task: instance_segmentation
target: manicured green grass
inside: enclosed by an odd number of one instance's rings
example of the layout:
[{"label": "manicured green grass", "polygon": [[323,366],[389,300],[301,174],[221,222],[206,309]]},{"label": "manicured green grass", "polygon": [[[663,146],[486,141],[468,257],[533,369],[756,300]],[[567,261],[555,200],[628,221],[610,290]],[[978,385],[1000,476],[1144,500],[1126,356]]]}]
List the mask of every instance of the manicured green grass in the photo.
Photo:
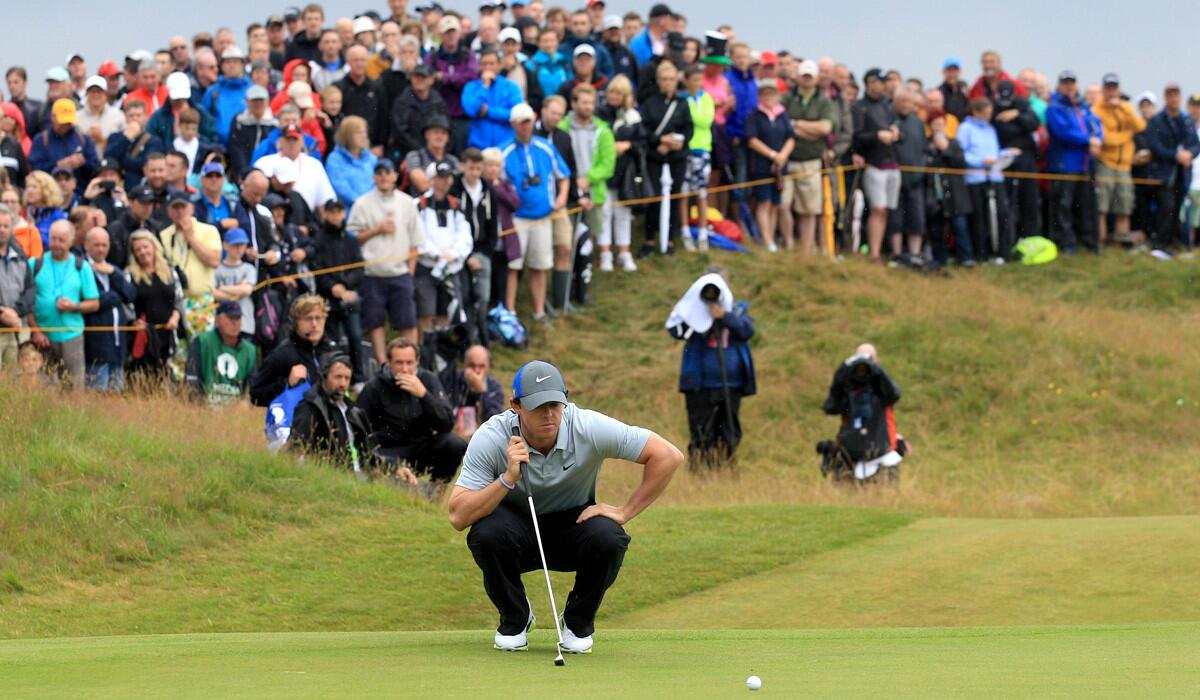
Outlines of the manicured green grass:
[{"label": "manicured green grass", "polygon": [[565,668],[552,666],[552,633],[536,632],[529,653],[504,654],[490,649],[490,632],[195,635],[0,642],[0,695],[7,698],[327,698],[444,698],[585,696],[591,698],[728,698],[746,695],[745,679],[753,673],[764,681],[760,693],[772,697],[1038,697],[1141,698],[1190,696],[1200,682],[1200,624],[1115,627],[1057,627],[785,632],[612,632],[599,637],[592,655],[567,658]]}]

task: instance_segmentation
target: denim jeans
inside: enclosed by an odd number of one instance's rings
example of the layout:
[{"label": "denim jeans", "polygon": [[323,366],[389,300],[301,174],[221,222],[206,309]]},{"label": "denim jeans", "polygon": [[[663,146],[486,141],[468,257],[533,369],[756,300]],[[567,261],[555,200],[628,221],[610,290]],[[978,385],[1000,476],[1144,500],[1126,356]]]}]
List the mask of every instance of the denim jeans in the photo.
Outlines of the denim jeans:
[{"label": "denim jeans", "polygon": [[86,383],[87,388],[102,391],[120,392],[124,390],[125,380],[124,366],[120,363],[92,362],[88,364]]}]

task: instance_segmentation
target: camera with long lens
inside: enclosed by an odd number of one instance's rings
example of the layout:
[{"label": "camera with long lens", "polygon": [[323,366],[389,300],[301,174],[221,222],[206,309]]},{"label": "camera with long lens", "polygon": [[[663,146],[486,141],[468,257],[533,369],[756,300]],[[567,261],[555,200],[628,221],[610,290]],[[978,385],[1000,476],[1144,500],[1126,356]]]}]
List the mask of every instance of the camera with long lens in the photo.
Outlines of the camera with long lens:
[{"label": "camera with long lens", "polygon": [[720,302],[721,290],[716,284],[708,283],[703,286],[700,292],[700,299],[707,304],[712,304]]},{"label": "camera with long lens", "polygon": [[859,356],[850,364],[849,375],[849,380],[853,385],[860,386],[870,382],[875,373],[876,368],[873,362],[867,356]]}]

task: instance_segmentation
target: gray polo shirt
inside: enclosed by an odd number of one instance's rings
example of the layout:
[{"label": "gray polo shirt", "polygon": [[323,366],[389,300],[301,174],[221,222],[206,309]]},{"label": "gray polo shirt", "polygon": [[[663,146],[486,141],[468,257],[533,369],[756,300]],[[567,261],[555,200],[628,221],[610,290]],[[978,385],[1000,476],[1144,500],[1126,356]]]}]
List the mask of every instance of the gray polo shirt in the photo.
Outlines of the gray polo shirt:
[{"label": "gray polo shirt", "polygon": [[[647,429],[631,426],[597,412],[566,404],[556,445],[547,456],[530,447],[530,463],[525,472],[525,478],[532,487],[538,513],[551,513],[582,506],[595,501],[595,488],[602,462],[608,458],[636,461],[644,449],[651,433]],[[518,419],[512,409],[489,419],[472,435],[456,485],[471,490],[484,489],[507,470],[507,447]],[[504,499],[514,505],[524,504],[528,498],[522,481]]]}]

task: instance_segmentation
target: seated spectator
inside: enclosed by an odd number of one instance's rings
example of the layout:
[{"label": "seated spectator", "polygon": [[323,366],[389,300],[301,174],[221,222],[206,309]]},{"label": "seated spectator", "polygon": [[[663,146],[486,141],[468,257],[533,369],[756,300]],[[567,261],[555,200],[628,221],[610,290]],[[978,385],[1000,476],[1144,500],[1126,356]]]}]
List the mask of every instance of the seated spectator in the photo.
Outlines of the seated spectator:
[{"label": "seated spectator", "polygon": [[[33,309],[36,293],[32,271],[29,266],[28,257],[13,237],[17,216],[8,206],[0,204],[0,329],[20,328],[24,325],[23,321]],[[0,370],[6,370],[16,365],[19,333],[0,330]]]},{"label": "seated spectator", "polygon": [[221,54],[220,67],[221,75],[215,83],[207,89],[200,101],[200,107],[214,117],[215,121],[216,140],[223,144],[228,143],[232,124],[236,116],[240,114],[246,106],[247,93],[251,85],[246,70],[246,58],[244,53],[237,45],[229,45]]},{"label": "seated spectator", "polygon": [[133,324],[139,328],[132,343],[130,371],[139,374],[145,382],[158,383],[166,379],[169,362],[176,352],[178,331],[184,316],[184,304],[183,287],[178,275],[166,259],[158,236],[149,230],[139,229],[131,234],[128,241],[129,256],[126,268],[134,285],[135,295],[133,306],[135,319]]},{"label": "seated spectator", "polygon": [[226,406],[245,401],[247,393],[247,383],[257,359],[257,348],[244,337],[242,325],[244,319],[242,306],[236,301],[223,301],[217,307],[215,327],[195,336],[189,345],[186,369],[186,382],[196,398],[207,403],[210,407]]},{"label": "seated spectator", "polygon": [[342,204],[350,205],[373,187],[372,176],[378,156],[371,152],[367,122],[360,117],[351,115],[342,120],[335,138],[336,144],[326,160],[325,166],[332,186]]},{"label": "seated spectator", "polygon": [[151,153],[162,153],[166,148],[165,144],[146,129],[148,119],[145,104],[139,100],[125,101],[123,108],[125,119],[124,129],[110,136],[104,151],[104,158],[114,160],[122,166],[125,186],[127,192],[142,181],[146,157]]},{"label": "seated spectator", "polygon": [[[58,168],[66,168],[72,172],[77,183],[89,182],[98,163],[98,157],[91,137],[77,130],[77,111],[74,101],[64,98],[55,102],[51,111],[52,118],[50,128],[41,132],[33,139],[29,155],[29,165],[33,170],[51,172]],[[82,184],[78,191],[82,193]],[[75,193],[63,193],[67,196]]]},{"label": "seated spectator", "polygon": [[435,374],[419,367],[419,348],[406,338],[396,338],[387,346],[387,362],[378,375],[367,383],[359,397],[358,404],[366,414],[380,458],[396,463],[404,463],[415,473],[428,474],[435,483],[447,484],[453,477],[466,451],[466,442],[454,433],[454,411]]},{"label": "seated spectator", "polygon": [[254,304],[251,297],[258,282],[256,266],[243,260],[251,240],[244,230],[237,226],[224,233],[223,258],[215,273],[213,296],[217,303],[232,302],[236,303],[242,311],[240,324],[242,332],[249,338],[253,338],[255,331]]},{"label": "seated spectator", "polygon": [[491,356],[487,348],[481,345],[472,345],[464,354],[462,369],[456,371],[454,384],[449,390],[451,403],[456,413],[456,432],[465,439],[469,440],[474,431],[490,418],[506,410],[504,391],[500,382],[490,373],[491,365]]},{"label": "seated spectator", "polygon": [[501,146],[512,140],[512,129],[509,123],[510,110],[522,101],[521,93],[516,84],[499,74],[500,62],[498,54],[493,51],[485,51],[480,57],[480,78],[467,84],[462,95],[462,105],[465,113],[471,119],[468,146],[479,149]]},{"label": "seated spectator", "polygon": [[30,222],[38,230],[43,248],[48,248],[50,227],[57,221],[67,220],[67,212],[63,209],[64,194],[54,178],[44,171],[36,170],[27,177],[24,195],[25,212]]},{"label": "seated spectator", "polygon": [[305,152],[303,134],[297,125],[291,124],[284,128],[282,135],[278,142],[278,152],[258,159],[254,167],[273,177],[281,162],[287,160],[295,169],[294,190],[303,198],[309,209],[314,211],[322,204],[337,196],[321,161]]},{"label": "seated spectator", "polygon": [[299,297],[293,302],[289,312],[291,327],[290,336],[266,356],[250,379],[250,397],[253,405],[265,407],[286,389],[319,380],[320,374],[320,357],[334,348],[333,343],[326,337],[325,326],[328,315],[328,303],[318,295],[307,294]]},{"label": "seated spectator", "polygon": [[459,159],[449,152],[451,137],[451,123],[445,116],[437,115],[427,121],[424,131],[424,146],[406,154],[403,166],[409,182],[408,192],[415,197],[427,192],[432,183],[426,172],[430,164],[444,161],[450,163],[457,171],[460,167]]},{"label": "seated spectator", "polygon": [[363,333],[359,290],[363,279],[363,266],[357,266],[363,259],[358,241],[345,231],[346,212],[344,204],[334,199],[322,209],[322,225],[315,235],[315,247],[310,266],[314,270],[350,267],[320,274],[315,279],[317,291],[328,302],[330,310],[327,325],[331,336],[338,334],[344,336],[351,363],[354,385],[365,381],[364,370],[361,362]]},{"label": "seated spectator", "polygon": [[414,280],[418,327],[423,334],[432,330],[435,322],[438,327],[445,326],[449,321],[450,306],[457,305],[456,316],[461,310],[462,296],[460,274],[473,249],[471,229],[456,200],[449,194],[455,179],[454,167],[443,161],[430,165],[427,173],[432,181],[431,190],[419,199],[419,210],[424,237],[424,243],[418,247],[419,255]]},{"label": "seated spectator", "polygon": [[433,70],[428,66],[419,63],[410,74],[410,84],[395,100],[390,110],[391,126],[389,151],[396,159],[402,159],[408,154],[421,148],[425,143],[425,132],[430,120],[439,117],[446,120],[447,132],[449,125],[449,114],[447,105],[440,93],[433,89],[435,80]]},{"label": "seated spectator", "polygon": [[[87,327],[128,327],[130,320],[125,310],[135,302],[136,290],[128,274],[119,267],[108,262],[110,250],[108,233],[102,228],[93,228],[85,234],[84,246],[99,294],[97,310],[83,318]],[[124,365],[129,353],[130,338],[127,332],[114,330],[110,332],[85,332],[85,356],[87,364],[87,387],[103,391],[121,392],[125,385]]]},{"label": "seated spectator", "polygon": [[125,129],[125,117],[122,111],[108,102],[107,89],[107,82],[99,76],[93,76],[87,80],[83,107],[77,114],[79,131],[92,138],[98,153],[103,153],[110,136]]},{"label": "seated spectator", "polygon": [[[374,447],[366,415],[346,394],[351,385],[352,370],[350,356],[332,351],[321,362],[322,375],[295,408],[287,444],[290,451],[328,461],[336,466],[349,469],[358,474],[369,470],[374,464]],[[405,468],[403,476],[412,483],[416,478]]]},{"label": "seated spectator", "polygon": [[229,159],[229,170],[232,177],[239,178],[249,169],[252,155],[269,133],[280,125],[269,109],[267,90],[259,86],[250,86],[246,92],[246,109],[235,117],[230,127],[227,150]]},{"label": "seated spectator", "polygon": [[51,225],[48,250],[43,256],[29,261],[37,291],[32,311],[27,319],[30,327],[37,328],[42,327],[68,330],[33,331],[31,338],[38,348],[49,353],[52,363],[60,363],[72,388],[83,389],[86,369],[83,333],[84,324],[83,315],[93,313],[99,309],[99,296],[93,271],[85,259],[70,252],[76,236],[70,222],[60,220]]}]

